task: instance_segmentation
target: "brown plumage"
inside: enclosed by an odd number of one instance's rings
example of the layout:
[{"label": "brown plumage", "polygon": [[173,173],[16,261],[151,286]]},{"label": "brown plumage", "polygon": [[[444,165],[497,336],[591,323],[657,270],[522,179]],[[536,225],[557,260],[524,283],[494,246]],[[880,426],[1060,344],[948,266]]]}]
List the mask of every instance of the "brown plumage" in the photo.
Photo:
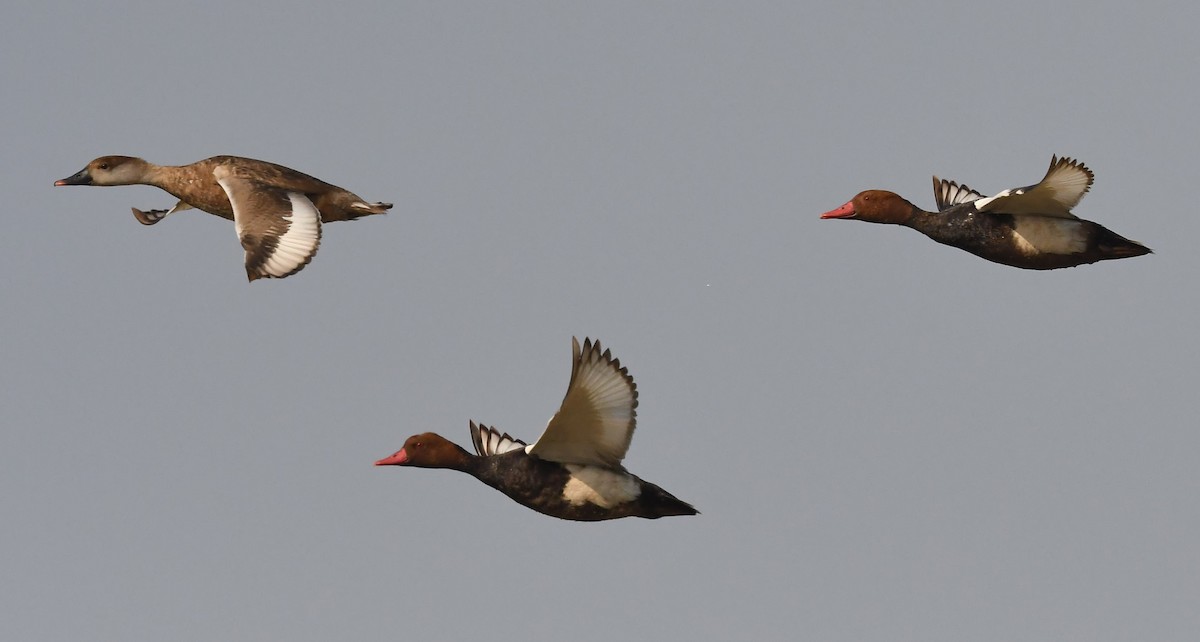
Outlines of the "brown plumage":
[{"label": "brown plumage", "polygon": [[132,210],[136,220],[150,226],[173,212],[194,208],[234,221],[246,254],[245,259],[248,279],[285,277],[302,269],[316,252],[320,239],[320,225],[325,222],[353,220],[363,216],[384,213],[393,206],[389,203],[369,203],[349,191],[289,168],[269,162],[234,156],[218,156],[181,166],[159,166],[138,158],[126,156],[105,156],[93,160],[80,172],[56,182],[55,186],[70,185],[112,186],[141,184],[161,188],[180,200],[169,210]]}]

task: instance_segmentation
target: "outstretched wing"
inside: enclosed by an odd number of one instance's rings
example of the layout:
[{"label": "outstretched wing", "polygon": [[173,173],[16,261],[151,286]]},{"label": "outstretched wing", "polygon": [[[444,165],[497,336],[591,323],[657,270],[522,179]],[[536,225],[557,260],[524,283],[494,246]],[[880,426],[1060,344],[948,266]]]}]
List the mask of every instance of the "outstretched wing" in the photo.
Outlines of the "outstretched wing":
[{"label": "outstretched wing", "polygon": [[214,176],[229,198],[234,214],[235,227],[245,252],[245,265],[250,282],[259,278],[282,278],[297,272],[310,262],[318,248],[321,236],[321,215],[312,201],[303,193],[281,189],[240,174],[225,165],[218,165],[213,171]]},{"label": "outstretched wing", "polygon": [[526,450],[532,455],[562,463],[597,465],[612,467],[618,466],[628,450],[636,424],[637,390],[632,378],[624,367],[596,342],[586,338],[581,350],[578,340],[573,338],[573,368],[569,387],[559,410],[550,421],[544,434]]},{"label": "outstretched wing", "polygon": [[1028,214],[1070,219],[1078,218],[1069,211],[1079,203],[1094,181],[1094,173],[1077,160],[1065,157],[1052,156],[1052,161],[1045,177],[1036,185],[1005,190],[991,197],[976,201],[976,207],[981,211],[1014,214]]}]

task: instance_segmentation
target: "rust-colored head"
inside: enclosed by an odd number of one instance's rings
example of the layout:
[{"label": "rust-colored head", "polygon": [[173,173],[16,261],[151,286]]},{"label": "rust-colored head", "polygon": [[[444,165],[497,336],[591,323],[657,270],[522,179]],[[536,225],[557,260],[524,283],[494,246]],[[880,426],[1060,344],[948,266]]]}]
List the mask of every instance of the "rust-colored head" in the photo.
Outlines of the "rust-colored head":
[{"label": "rust-colored head", "polygon": [[840,207],[820,215],[822,219],[840,218],[853,219],[876,223],[903,224],[909,220],[914,212],[915,208],[911,203],[893,192],[881,190],[868,190],[860,193],[851,200]]},{"label": "rust-colored head", "polygon": [[54,182],[54,186],[75,185],[84,185],[107,186],[142,184],[146,179],[150,164],[140,158],[125,156],[114,155],[100,157],[93,160],[83,169],[71,176]]},{"label": "rust-colored head", "polygon": [[446,468],[461,469],[470,456],[467,452],[457,445],[435,433],[429,432],[409,437],[405,442],[403,448],[390,456],[375,462],[376,466],[394,465],[433,468]]}]

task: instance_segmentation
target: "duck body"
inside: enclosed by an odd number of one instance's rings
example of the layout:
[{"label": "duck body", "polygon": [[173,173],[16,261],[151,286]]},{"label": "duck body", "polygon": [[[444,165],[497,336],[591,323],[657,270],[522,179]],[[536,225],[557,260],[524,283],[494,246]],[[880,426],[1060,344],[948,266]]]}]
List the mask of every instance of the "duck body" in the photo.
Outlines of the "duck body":
[{"label": "duck body", "polygon": [[696,510],[653,483],[647,482],[620,467],[615,469],[589,465],[563,464],[528,455],[523,448],[498,455],[475,457],[476,465],[465,471],[523,506],[552,517],[577,521],[598,521],[628,517],[657,518],[667,516],[697,514]]},{"label": "duck body", "polygon": [[[147,174],[148,184],[166,191],[186,205],[231,221],[235,218],[231,202],[227,194],[217,181],[213,171],[219,165],[236,162],[245,167],[276,176],[284,175],[284,171],[321,183],[308,176],[269,162],[231,156],[215,156],[188,165],[180,166],[149,166]],[[157,223],[160,218],[145,223],[152,224]],[[327,220],[322,211],[322,221]]]},{"label": "duck body", "polygon": [[97,158],[76,174],[56,182],[55,185],[84,185],[107,186],[141,184],[157,187],[169,193],[186,205],[232,221],[235,217],[234,208],[226,191],[217,181],[213,171],[219,166],[226,166],[235,175],[278,189],[300,193],[312,199],[324,222],[352,220],[371,214],[382,214],[392,206],[388,203],[368,203],[353,193],[296,170],[271,162],[229,155],[219,155],[182,166],[159,166],[135,157],[123,156],[108,156]]},{"label": "duck body", "polygon": [[933,177],[938,212],[925,211],[894,193],[882,190],[866,190],[839,208],[823,214],[821,218],[846,218],[911,227],[939,243],[956,247],[993,262],[1024,269],[1049,270],[1147,254],[1152,251],[1140,243],[1127,239],[1096,223],[1078,218],[1071,211],[1093,182],[1092,172],[1073,159],[1053,157],[1045,178],[1036,185],[1005,190],[989,198],[963,185]]},{"label": "duck body", "polygon": [[132,210],[136,219],[146,225],[153,225],[172,213],[193,208],[233,221],[246,254],[246,266],[249,279],[285,277],[302,269],[315,254],[320,241],[322,223],[357,219],[363,216],[384,213],[393,206],[389,203],[369,203],[349,191],[278,164],[223,154],[182,166],[160,166],[131,156],[106,156],[95,159],[74,175],[55,182],[55,186],[78,185],[96,186],[147,185],[162,189],[179,200],[171,209]]},{"label": "duck body", "polygon": [[918,210],[905,225],[924,234],[934,241],[964,250],[989,261],[1018,268],[1038,270],[1056,269],[1145,254],[1150,252],[1149,248],[1121,236],[1094,222],[1080,219],[1065,219],[1025,214],[1011,214],[977,211],[971,203],[964,203],[945,211],[935,213]]},{"label": "duck body", "polygon": [[626,369],[596,342],[573,340],[574,357],[572,378],[562,405],[550,422],[541,438],[531,446],[489,427],[471,422],[470,429],[475,455],[437,434],[429,432],[409,437],[400,451],[375,463],[379,466],[404,466],[458,470],[471,475],[525,507],[555,518],[578,521],[598,521],[630,517],[653,518],[698,514],[695,508],[654,484],[628,472],[620,463],[628,447],[636,421],[637,389]]}]

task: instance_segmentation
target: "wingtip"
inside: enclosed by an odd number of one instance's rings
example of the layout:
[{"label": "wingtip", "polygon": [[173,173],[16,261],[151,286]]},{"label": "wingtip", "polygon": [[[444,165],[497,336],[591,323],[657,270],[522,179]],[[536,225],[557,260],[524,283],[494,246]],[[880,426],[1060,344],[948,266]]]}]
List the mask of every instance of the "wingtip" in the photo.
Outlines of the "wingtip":
[{"label": "wingtip", "polygon": [[573,336],[573,346],[577,355],[582,357],[584,355],[593,352],[599,353],[603,357],[607,359],[609,356],[604,348],[603,348],[599,339],[594,340],[586,336],[581,348],[577,340]]},{"label": "wingtip", "polygon": [[1066,168],[1074,168],[1084,172],[1088,179],[1083,191],[1088,192],[1093,184],[1095,179],[1094,172],[1081,161],[1075,158],[1064,156],[1060,157],[1052,153],[1052,159],[1047,173],[1047,177],[1056,169],[1061,167]]}]

